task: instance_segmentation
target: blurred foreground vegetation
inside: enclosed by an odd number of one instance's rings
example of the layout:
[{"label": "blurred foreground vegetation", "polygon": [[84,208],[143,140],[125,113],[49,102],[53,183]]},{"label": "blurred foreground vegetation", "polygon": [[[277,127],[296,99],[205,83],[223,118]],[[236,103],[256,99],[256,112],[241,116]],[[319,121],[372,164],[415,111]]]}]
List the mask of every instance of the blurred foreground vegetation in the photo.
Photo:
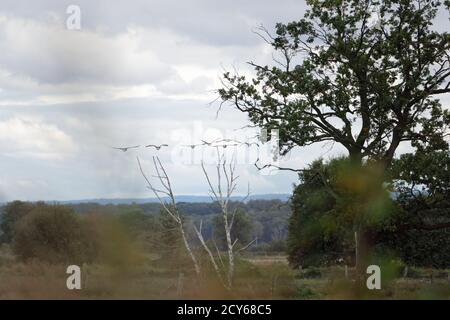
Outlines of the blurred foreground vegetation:
[{"label": "blurred foreground vegetation", "polygon": [[380,291],[359,291],[352,278],[356,270],[350,269],[346,279],[344,267],[340,266],[318,268],[314,267],[298,270],[289,267],[285,255],[264,255],[260,253],[240,258],[237,265],[236,284],[231,292],[224,289],[212,272],[201,279],[196,278],[194,271],[187,268],[182,271],[174,269],[166,263],[159,263],[150,257],[135,264],[112,265],[104,264],[89,264],[83,268],[82,290],[69,291],[66,287],[66,265],[58,264],[51,264],[35,260],[25,263],[9,260],[7,248],[3,247],[0,268],[0,299],[450,299],[448,270],[441,270],[418,268],[411,268],[405,278],[402,274],[403,269],[393,261],[394,267],[389,271]]},{"label": "blurred foreground vegetation", "polygon": [[[287,220],[277,225],[264,210],[279,208],[274,214],[279,219],[280,211],[285,210],[288,218],[289,204],[273,201],[259,201],[242,208],[235,237],[250,230],[249,234],[270,234],[270,242],[260,242],[256,247],[238,256],[235,285],[231,291],[224,289],[208,266],[208,258],[202,254],[198,243],[197,248],[202,264],[207,271],[198,279],[171,220],[158,211],[160,206],[152,204],[147,205],[157,210],[147,211],[139,206],[101,206],[95,205],[65,206],[34,203],[14,202],[3,208],[2,219],[3,243],[0,250],[0,299],[31,299],[46,298],[69,299],[75,298],[90,299],[140,298],[144,299],[213,298],[272,299],[367,299],[375,298],[392,299],[450,299],[449,270],[409,267],[405,273],[406,265],[396,258],[384,259],[382,269],[382,290],[377,292],[361,291],[354,281],[355,271],[349,264],[346,272],[344,264],[319,267],[291,268],[283,251],[286,236]],[[71,264],[78,264],[82,269],[82,290],[69,291],[66,287],[66,267]],[[222,234],[213,232],[218,226],[211,218],[209,240],[220,246]],[[261,207],[260,225],[267,225],[256,232],[255,212],[247,209]],[[277,253],[271,250],[275,243],[280,243],[281,250]],[[187,222],[196,219],[195,215],[185,214]],[[213,204],[200,204],[202,206],[215,208]]]}]

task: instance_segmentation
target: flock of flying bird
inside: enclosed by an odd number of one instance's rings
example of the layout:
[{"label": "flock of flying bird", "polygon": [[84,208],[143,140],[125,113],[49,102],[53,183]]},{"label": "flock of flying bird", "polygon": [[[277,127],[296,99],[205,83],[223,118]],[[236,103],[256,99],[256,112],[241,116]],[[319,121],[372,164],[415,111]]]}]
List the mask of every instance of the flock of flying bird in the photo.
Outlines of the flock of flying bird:
[{"label": "flock of flying bird", "polygon": [[[197,147],[204,146],[217,147],[215,148],[221,147],[225,149],[228,147],[234,147],[238,146],[245,145],[249,147],[253,145],[259,147],[258,143],[254,142],[241,142],[236,140],[230,139],[217,139],[210,142],[202,140],[200,141],[203,143],[197,144],[183,145],[183,147],[194,149]],[[153,148],[158,151],[164,147],[169,147],[169,144],[160,144],[158,145],[154,144],[145,145],[145,148]],[[134,145],[136,146],[116,147],[112,147],[113,149],[120,150],[126,153],[130,149],[138,148],[142,145]],[[216,144],[221,143],[223,144]]]}]

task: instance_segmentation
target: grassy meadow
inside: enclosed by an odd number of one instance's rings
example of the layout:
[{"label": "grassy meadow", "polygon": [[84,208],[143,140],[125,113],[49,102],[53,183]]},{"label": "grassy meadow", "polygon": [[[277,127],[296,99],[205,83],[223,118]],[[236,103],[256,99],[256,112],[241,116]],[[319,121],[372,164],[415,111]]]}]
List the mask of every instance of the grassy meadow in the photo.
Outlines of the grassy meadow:
[{"label": "grassy meadow", "polygon": [[66,266],[59,264],[54,265],[36,261],[24,263],[16,261],[7,247],[2,246],[0,258],[0,299],[450,299],[450,287],[449,270],[419,269],[410,268],[406,276],[401,275],[383,282],[382,290],[362,291],[357,289],[353,280],[354,269],[348,267],[347,278],[343,266],[294,270],[288,266],[286,257],[282,254],[273,255],[257,254],[250,254],[243,256],[238,260],[233,289],[229,291],[223,288],[211,271],[198,279],[192,271],[180,272],[159,264],[156,257],[149,257],[135,266],[131,265],[121,267],[95,264],[84,265],[82,269],[82,290],[68,290],[66,286]]}]

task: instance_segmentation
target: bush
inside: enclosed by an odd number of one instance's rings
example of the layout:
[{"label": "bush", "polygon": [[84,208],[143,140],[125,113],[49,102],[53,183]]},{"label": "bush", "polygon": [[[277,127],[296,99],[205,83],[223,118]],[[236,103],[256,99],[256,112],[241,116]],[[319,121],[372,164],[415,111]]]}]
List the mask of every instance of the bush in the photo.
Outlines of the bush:
[{"label": "bush", "polygon": [[13,239],[14,235],[14,231],[16,224],[20,219],[26,215],[34,208],[33,204],[26,202],[18,201],[14,201],[9,203],[4,207],[3,212],[1,216],[0,227],[0,242],[7,243],[11,243]]},{"label": "bush", "polygon": [[96,244],[86,224],[74,214],[73,209],[63,206],[38,205],[16,223],[13,244],[14,253],[22,260],[26,261],[32,259],[36,259],[52,263],[80,263],[92,261],[96,253]]}]

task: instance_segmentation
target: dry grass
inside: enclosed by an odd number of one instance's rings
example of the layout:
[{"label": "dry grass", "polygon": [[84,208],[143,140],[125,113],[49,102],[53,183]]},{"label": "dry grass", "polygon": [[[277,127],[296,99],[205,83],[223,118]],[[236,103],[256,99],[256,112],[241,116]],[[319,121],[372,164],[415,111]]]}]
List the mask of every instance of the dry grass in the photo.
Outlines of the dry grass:
[{"label": "dry grass", "polygon": [[[289,267],[285,256],[253,256],[242,259],[238,262],[233,294],[224,290],[212,274],[201,279],[188,272],[181,278],[179,274],[170,270],[155,266],[152,262],[142,265],[126,268],[116,268],[105,265],[90,265],[84,270],[83,289],[71,291],[66,288],[66,265],[51,265],[34,261],[26,264],[16,262],[9,257],[1,256],[0,261],[0,299],[180,299],[295,299],[369,299],[373,298],[392,299],[450,299],[450,281],[445,277],[434,277],[420,276],[416,278],[396,279],[387,284],[380,292],[362,293],[354,289],[354,282],[344,279],[343,267],[324,268],[314,272],[300,272]],[[430,270],[424,270],[425,276]]]},{"label": "dry grass", "polygon": [[269,266],[275,264],[288,265],[287,255],[252,255],[250,256],[244,257],[243,259],[255,265],[264,267],[265,266]]}]

